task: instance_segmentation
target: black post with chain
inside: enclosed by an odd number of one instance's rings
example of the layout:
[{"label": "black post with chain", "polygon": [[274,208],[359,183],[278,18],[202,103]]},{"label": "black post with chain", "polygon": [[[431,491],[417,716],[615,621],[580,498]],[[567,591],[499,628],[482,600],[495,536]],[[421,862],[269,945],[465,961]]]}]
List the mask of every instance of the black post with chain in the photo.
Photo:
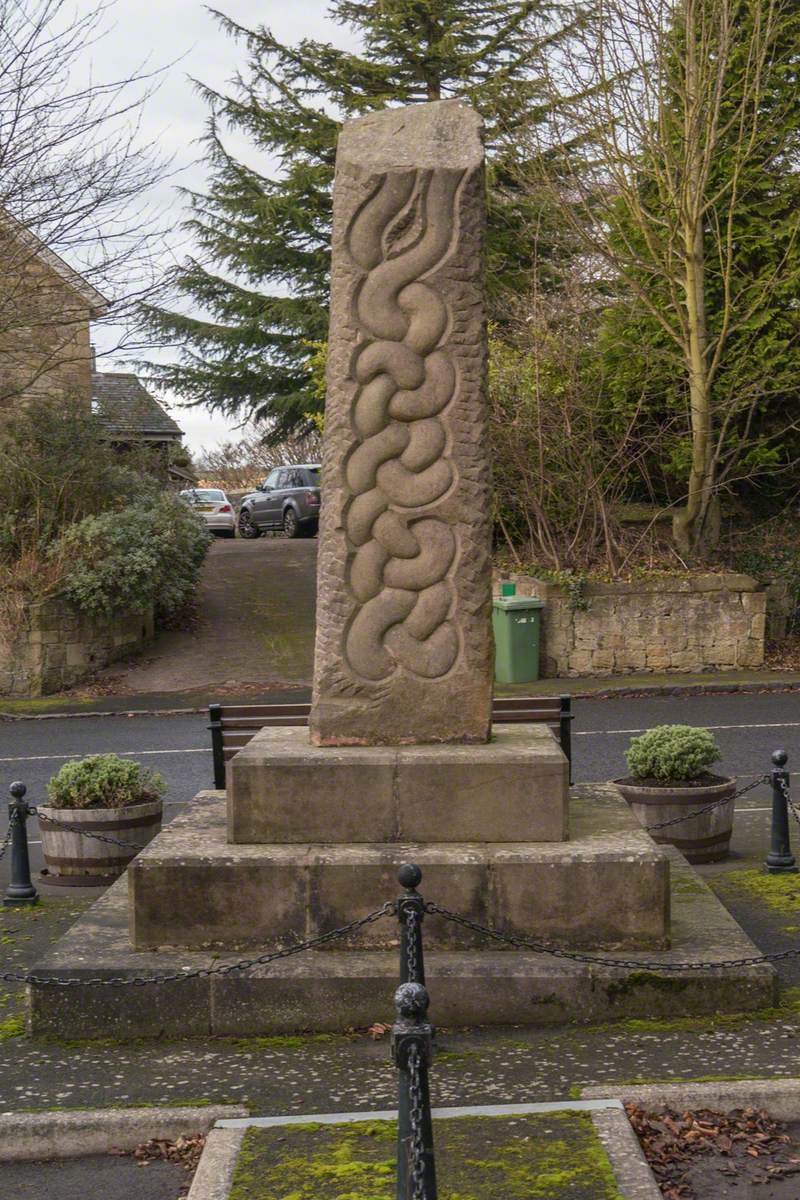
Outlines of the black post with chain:
[{"label": "black post with chain", "polygon": [[392,1060],[398,1071],[399,1094],[398,1099],[397,1167],[396,1200],[437,1200],[436,1175],[428,1073],[433,1058],[435,1030],[427,1020],[429,997],[425,987],[418,983],[403,983],[395,994],[397,1017],[392,1029],[391,1042]]},{"label": "black post with chain", "polygon": [[770,850],[765,861],[765,869],[769,874],[797,873],[798,869],[794,857],[791,852],[788,815],[789,772],[786,768],[788,756],[785,750],[776,750],[772,755],[773,766],[770,778],[772,789],[772,817]]},{"label": "black post with chain", "polygon": [[405,891],[397,906],[401,932],[400,972],[401,984],[395,994],[396,1017],[391,1036],[392,1060],[399,1073],[396,1200],[436,1200],[437,1192],[428,1073],[434,1054],[435,1030],[427,1019],[429,996],[424,984],[422,921],[426,907],[423,899],[416,890],[421,878],[420,868],[405,863],[400,870],[398,878]]},{"label": "black post with chain", "polygon": [[413,864],[403,864],[398,873],[398,879],[405,892],[398,900],[397,908],[400,925],[400,984],[407,982],[425,984],[425,979],[422,934],[422,923],[426,909],[425,902],[416,889],[422,878],[422,873],[419,867]]},{"label": "black post with chain", "polygon": [[27,828],[27,821],[32,811],[25,800],[26,786],[21,782],[13,782],[9,789],[12,798],[9,804],[10,862],[10,877],[3,901],[5,906],[15,906],[35,904],[38,900],[38,893],[31,880]]}]

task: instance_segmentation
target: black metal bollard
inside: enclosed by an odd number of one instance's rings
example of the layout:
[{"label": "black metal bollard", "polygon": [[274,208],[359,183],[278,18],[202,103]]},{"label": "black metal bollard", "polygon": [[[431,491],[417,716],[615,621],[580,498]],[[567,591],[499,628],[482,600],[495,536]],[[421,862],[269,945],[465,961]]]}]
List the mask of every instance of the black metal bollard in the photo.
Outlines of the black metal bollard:
[{"label": "black metal bollard", "polygon": [[11,831],[10,854],[10,880],[5,893],[4,906],[25,905],[36,903],[38,899],[38,893],[31,880],[27,832],[27,820],[31,812],[25,799],[26,787],[22,782],[13,782],[9,789],[12,799],[9,803],[9,823]]},{"label": "black metal bollard", "polygon": [[222,714],[222,706],[218,703],[211,703],[209,707],[209,718],[210,722],[208,728],[211,732],[214,785],[214,789],[225,789],[226,779],[224,752]]},{"label": "black metal bollard", "polygon": [[422,873],[419,867],[413,864],[402,864],[398,874],[398,878],[405,891],[398,901],[398,918],[400,922],[400,983],[425,983],[424,962],[422,936],[422,923],[425,913],[425,902],[416,889],[422,878]]},{"label": "black metal bollard", "polygon": [[765,862],[765,868],[768,873],[796,873],[798,869],[791,851],[789,830],[787,797],[790,783],[790,776],[786,766],[788,756],[785,750],[776,750],[772,755],[773,768],[771,772],[772,804],[771,847]]},{"label": "black metal bollard", "polygon": [[429,997],[426,988],[421,983],[402,983],[395,993],[396,1019],[392,1029],[391,1042],[392,1060],[399,1073],[396,1200],[437,1200],[437,1191],[428,1076],[434,1050],[435,1030],[427,1020]]}]

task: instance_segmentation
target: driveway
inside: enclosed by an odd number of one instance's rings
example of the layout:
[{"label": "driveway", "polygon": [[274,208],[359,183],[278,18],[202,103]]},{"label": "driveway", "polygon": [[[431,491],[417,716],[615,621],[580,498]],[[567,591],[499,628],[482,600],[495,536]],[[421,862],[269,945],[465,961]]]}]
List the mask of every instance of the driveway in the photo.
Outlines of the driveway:
[{"label": "driveway", "polygon": [[192,628],[160,632],[154,645],[128,665],[113,664],[100,674],[99,680],[105,687],[113,682],[113,694],[155,693],[213,689],[234,689],[253,684],[266,688],[310,684],[313,662],[316,590],[316,539],[288,540],[282,537],[266,536],[256,540],[214,540],[204,566],[197,601],[197,617]]}]

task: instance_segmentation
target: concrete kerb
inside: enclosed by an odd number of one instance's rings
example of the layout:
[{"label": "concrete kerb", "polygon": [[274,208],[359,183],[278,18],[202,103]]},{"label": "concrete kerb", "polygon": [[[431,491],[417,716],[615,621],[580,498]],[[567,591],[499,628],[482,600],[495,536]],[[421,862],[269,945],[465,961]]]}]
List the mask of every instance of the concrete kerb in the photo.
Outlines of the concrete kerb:
[{"label": "concrete kerb", "polygon": [[652,1112],[668,1107],[680,1111],[703,1109],[724,1112],[745,1108],[765,1110],[777,1121],[797,1121],[800,1117],[800,1079],[785,1078],[773,1080],[757,1079],[752,1080],[660,1083],[636,1085],[598,1085],[582,1089],[581,1096],[588,1099],[602,1099],[619,1098],[624,1103],[634,1103]]},{"label": "concrete kerb", "polygon": [[[463,1117],[496,1117],[567,1111],[590,1112],[599,1139],[605,1148],[621,1194],[627,1200],[660,1200],[661,1194],[619,1100],[615,1098],[540,1103],[437,1108],[432,1109],[433,1121]],[[354,1122],[398,1119],[396,1110],[221,1119],[210,1133],[187,1200],[228,1200],[238,1155],[248,1129],[301,1124],[345,1124]]]},{"label": "concrete kerb", "polygon": [[247,1108],[237,1105],[209,1105],[198,1107],[151,1107],[87,1110],[65,1110],[41,1112],[0,1113],[0,1161],[34,1161],[101,1154],[116,1149],[128,1151],[154,1138],[172,1140],[180,1136],[207,1133],[219,1119],[247,1116]]},{"label": "concrete kerb", "polygon": [[[581,678],[553,679],[547,695],[568,691],[574,700],[672,696],[676,697],[718,694],[763,693],[780,693],[800,690],[800,679],[789,672],[786,679],[742,681],[715,679],[706,683],[697,681],[653,684],[622,682],[612,685],[586,686],[586,680]],[[179,716],[205,714],[208,706],[195,707],[159,707],[71,712],[55,712],[29,714],[0,711],[0,722],[33,721],[73,718],[160,716]],[[252,697],[237,699],[226,697],[227,703],[246,703],[291,702],[307,700],[309,694],[306,688],[301,696],[289,700]],[[499,689],[496,695],[511,698],[527,689],[533,694],[545,694],[542,687],[551,681],[541,680],[536,684],[510,690]],[[213,688],[209,688],[210,699],[216,694]]]}]

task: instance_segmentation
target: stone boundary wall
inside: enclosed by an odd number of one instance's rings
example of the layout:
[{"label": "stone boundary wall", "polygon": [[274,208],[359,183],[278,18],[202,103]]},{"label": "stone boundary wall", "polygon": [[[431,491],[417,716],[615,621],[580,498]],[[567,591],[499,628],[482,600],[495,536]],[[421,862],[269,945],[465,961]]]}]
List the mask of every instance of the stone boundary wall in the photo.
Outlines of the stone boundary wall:
[{"label": "stone boundary wall", "polygon": [[680,672],[753,668],[763,664],[767,594],[754,579],[746,575],[727,573],[620,583],[586,583],[584,593],[586,610],[572,608],[568,594],[559,586],[531,576],[510,575],[519,596],[531,595],[543,600],[540,661],[541,677],[574,677],[623,673]]},{"label": "stone boundary wall", "polygon": [[138,651],[155,636],[152,606],[144,613],[123,612],[110,617],[89,617],[80,613],[60,595],[28,606],[16,638],[11,642],[0,630],[0,697],[30,698],[52,694],[70,687],[107,664]]}]

